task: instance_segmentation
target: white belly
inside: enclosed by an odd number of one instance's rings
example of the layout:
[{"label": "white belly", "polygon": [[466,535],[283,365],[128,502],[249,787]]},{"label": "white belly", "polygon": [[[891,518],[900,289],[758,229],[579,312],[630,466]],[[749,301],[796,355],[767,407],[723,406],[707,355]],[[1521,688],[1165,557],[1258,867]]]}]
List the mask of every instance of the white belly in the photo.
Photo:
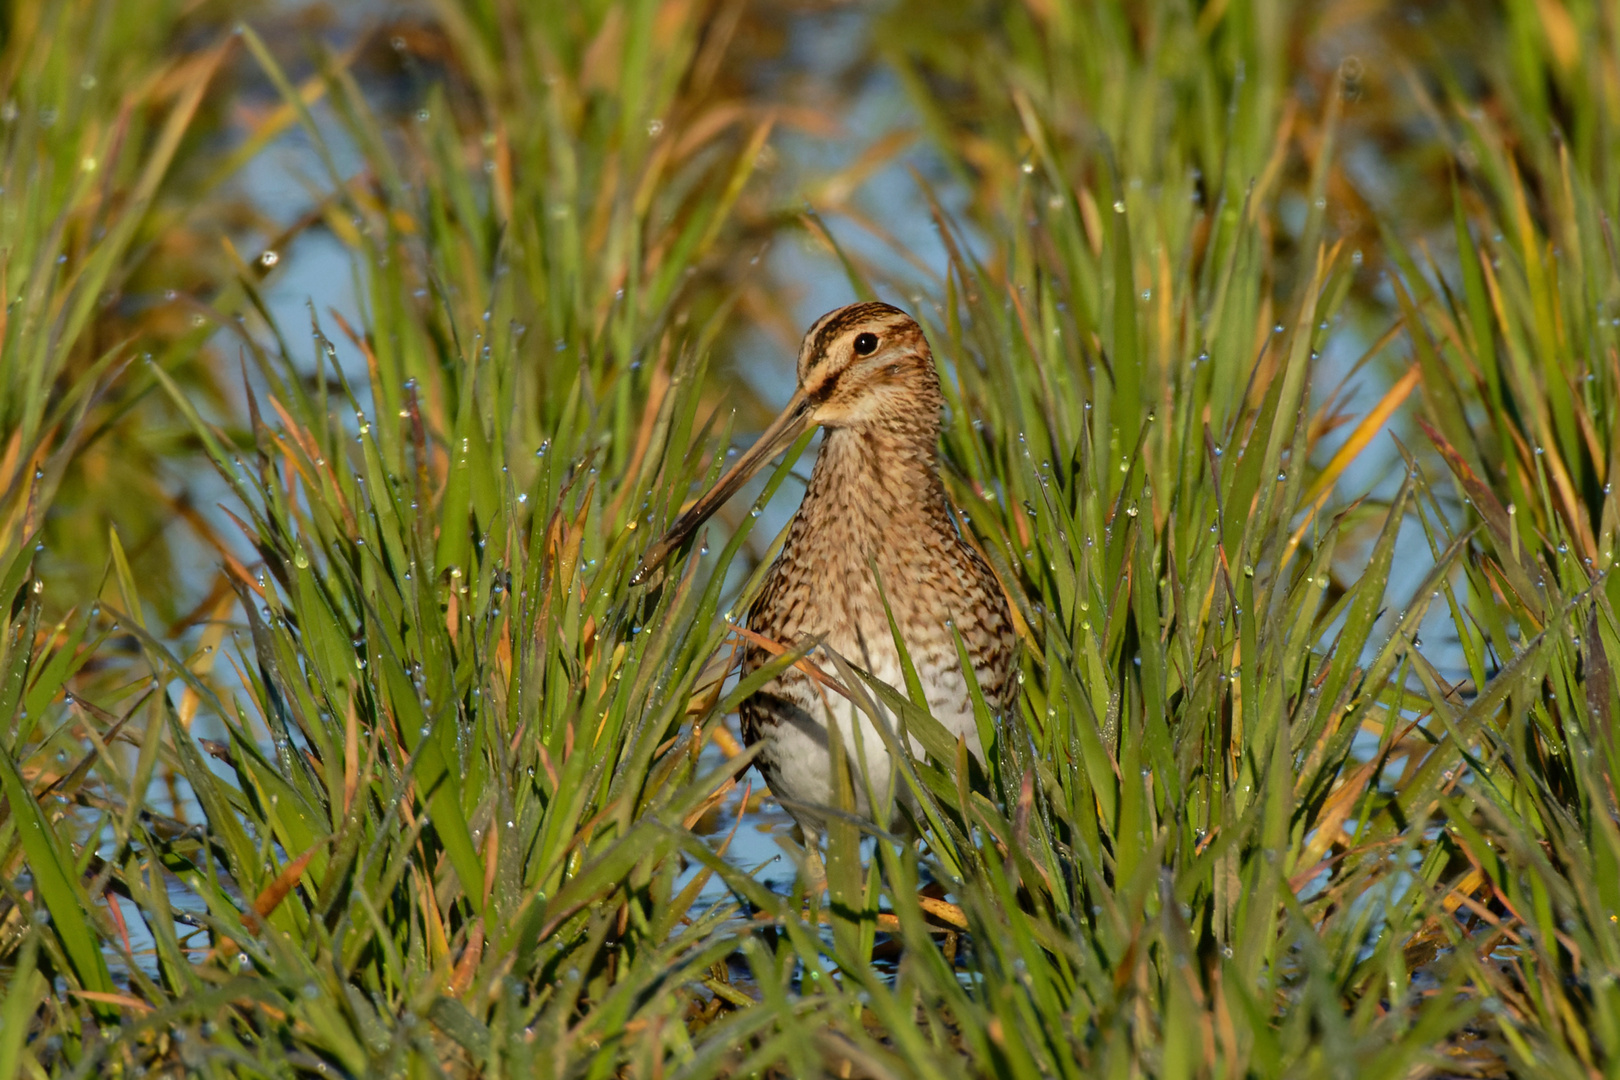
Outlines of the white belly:
[{"label": "white belly", "polygon": [[[793,694],[803,711],[796,720],[776,724],[771,732],[772,790],[802,824],[807,824],[806,808],[838,806],[828,743],[832,720],[840,732],[854,782],[854,813],[887,826],[894,819],[895,799],[906,797],[906,788],[888,751],[888,744],[867,712],[832,689],[811,687],[808,680],[798,680]],[[983,762],[982,748],[966,685],[958,665],[937,663],[944,658],[919,651],[912,656],[931,713],[951,735],[963,738],[970,753]],[[886,635],[877,646],[871,634],[863,657],[856,641],[833,643],[850,666],[862,667],[865,660],[870,674],[905,695],[905,680],[897,652]],[[899,719],[863,684],[854,688],[856,699],[869,698],[891,734],[899,733]],[[842,682],[832,660],[818,651],[810,656],[833,680]],[[921,759],[925,751],[914,735],[908,739],[913,756]],[[889,807],[888,813],[874,812],[874,807]]]}]

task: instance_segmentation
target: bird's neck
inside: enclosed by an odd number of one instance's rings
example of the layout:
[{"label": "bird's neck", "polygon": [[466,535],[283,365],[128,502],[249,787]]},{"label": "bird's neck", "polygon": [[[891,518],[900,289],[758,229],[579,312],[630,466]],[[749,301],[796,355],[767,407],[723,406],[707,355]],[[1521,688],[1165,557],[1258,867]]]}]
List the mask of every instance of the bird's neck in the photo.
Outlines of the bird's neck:
[{"label": "bird's neck", "polygon": [[848,427],[827,429],[800,512],[801,520],[835,523],[863,548],[880,541],[906,536],[908,530],[952,530],[937,455],[938,429],[894,431],[879,427]]}]

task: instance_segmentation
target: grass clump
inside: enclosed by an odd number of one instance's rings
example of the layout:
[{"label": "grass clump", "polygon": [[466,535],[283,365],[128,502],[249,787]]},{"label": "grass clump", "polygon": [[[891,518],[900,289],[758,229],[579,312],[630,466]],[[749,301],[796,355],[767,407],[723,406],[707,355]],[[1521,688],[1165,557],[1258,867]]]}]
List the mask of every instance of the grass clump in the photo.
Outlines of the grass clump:
[{"label": "grass clump", "polygon": [[[442,2],[429,22],[380,30],[409,93],[395,113],[361,48],[296,50],[249,28],[169,56],[200,12],[161,4],[73,8],[100,36],[80,50],[69,15],[20,7],[5,42],[5,375],[0,380],[0,716],[6,719],[0,847],[0,1076],[168,1071],[260,1075],[1483,1075],[1602,1072],[1614,1067],[1615,685],[1613,426],[1620,306],[1612,231],[1612,72],[1568,49],[1571,33],[1609,42],[1615,29],[1597,6],[1511,3],[1471,21],[1441,4],[1426,31],[1326,3],[959,5],[939,20],[903,3],[872,17],[867,71],[890,72],[929,139],[917,188],[945,252],[926,281],[863,254],[858,206],[797,219],[767,176],[784,110],[746,76],[771,12],[729,2],[517,7]],[[972,776],[905,693],[845,672],[852,696],[902,719],[929,751],[904,763],[917,841],[829,830],[827,901],[773,891],[697,823],[739,812],[726,718],[752,686],[724,681],[728,626],[759,580],[743,548],[752,516],[651,587],[631,583],[642,552],[732,443],[713,370],[763,286],[736,268],[771,230],[800,226],[837,259],[852,293],[911,295],[944,367],[948,485],[1019,614],[1023,694]],[[314,207],[268,251],[319,230],[352,258],[358,313],[310,304],[308,336],[277,315],[248,231],[192,263],[164,261],[228,196],[228,172],[291,132],[315,162]],[[200,579],[178,580],[150,505],[133,507],[121,457],[208,465],[223,510],[190,526],[212,549]],[[264,79],[277,95],[221,166],[201,168],[209,89],[227,68]],[[106,296],[183,273],[207,276],[185,319]],[[1425,178],[1430,216],[1380,202],[1381,180]],[[1399,420],[1393,475],[1360,494],[1390,418]],[[1364,114],[1365,97],[1441,138],[1451,153]],[[1368,39],[1395,51],[1387,73],[1343,54]],[[1383,133],[1378,177],[1350,166]]]}]

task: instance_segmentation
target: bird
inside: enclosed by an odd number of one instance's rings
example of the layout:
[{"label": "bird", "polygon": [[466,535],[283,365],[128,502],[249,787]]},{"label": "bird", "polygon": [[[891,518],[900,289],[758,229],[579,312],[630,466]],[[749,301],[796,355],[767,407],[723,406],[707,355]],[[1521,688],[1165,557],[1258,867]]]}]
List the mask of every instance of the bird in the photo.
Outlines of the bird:
[{"label": "bird", "polygon": [[[984,700],[996,716],[1006,715],[1016,701],[1016,633],[1006,591],[981,554],[960,532],[942,481],[939,447],[944,400],[931,349],[919,324],[901,309],[876,301],[839,307],[813,322],[796,357],[797,391],[755,443],[646,550],[637,578],[644,578],[754,475],[811,427],[823,428],[823,440],[801,503],[788,526],[786,539],[748,611],[740,666],[745,677],[782,650],[814,641],[805,660],[836,681],[832,652],[905,694],[904,672],[889,618],[891,611],[932,715],[982,763],[985,755],[957,645],[959,634]],[[745,744],[763,743],[754,761],[772,792],[802,830],[811,878],[825,884],[818,856],[830,809],[838,806],[829,731],[835,721],[852,774],[855,815],[888,830],[898,811],[895,764],[873,720],[798,664],[782,671],[741,703],[738,715]]]}]

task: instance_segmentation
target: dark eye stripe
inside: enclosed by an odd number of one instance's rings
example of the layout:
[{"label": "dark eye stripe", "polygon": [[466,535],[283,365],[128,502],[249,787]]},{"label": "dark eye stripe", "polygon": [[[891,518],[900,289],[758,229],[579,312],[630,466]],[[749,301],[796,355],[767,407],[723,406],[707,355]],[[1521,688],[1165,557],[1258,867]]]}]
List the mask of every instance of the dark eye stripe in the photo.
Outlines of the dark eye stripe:
[{"label": "dark eye stripe", "polygon": [[849,370],[846,366],[833,372],[814,389],[813,396],[823,401],[833,393],[841,378]]}]

